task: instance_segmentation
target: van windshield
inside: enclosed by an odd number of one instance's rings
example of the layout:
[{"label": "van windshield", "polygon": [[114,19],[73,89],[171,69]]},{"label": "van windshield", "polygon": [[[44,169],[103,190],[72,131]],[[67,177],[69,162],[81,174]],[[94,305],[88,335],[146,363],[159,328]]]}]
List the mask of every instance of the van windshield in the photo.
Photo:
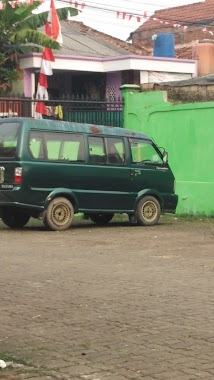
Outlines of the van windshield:
[{"label": "van windshield", "polygon": [[19,123],[10,123],[0,122],[0,158],[13,158],[15,155],[17,146],[19,131]]}]

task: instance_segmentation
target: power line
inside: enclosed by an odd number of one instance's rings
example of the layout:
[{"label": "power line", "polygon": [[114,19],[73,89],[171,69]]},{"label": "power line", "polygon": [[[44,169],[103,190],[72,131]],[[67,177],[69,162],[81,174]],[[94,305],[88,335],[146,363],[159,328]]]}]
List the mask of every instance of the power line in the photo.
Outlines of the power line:
[{"label": "power line", "polygon": [[[155,6],[155,7],[157,6],[161,8],[165,8],[169,6],[167,4],[163,5],[165,4],[160,5],[158,2],[158,4],[156,3],[150,3],[152,2],[148,3],[144,2],[143,4],[151,6]],[[142,2],[134,1],[134,3],[138,4],[142,4]],[[125,2],[129,2],[130,4],[130,0],[122,0]]]},{"label": "power line", "polygon": [[[211,23],[214,22],[214,18],[209,22],[203,22],[203,23],[195,21],[186,21],[167,19],[161,19],[156,21],[160,23],[155,26],[149,27],[146,30],[151,30],[155,30],[161,28],[161,29],[168,28],[169,28],[175,25],[170,25],[170,23],[179,24],[178,26],[177,24],[177,28],[184,26],[208,27],[214,27]],[[94,23],[101,23],[107,25],[114,25],[115,27],[115,22],[105,21],[84,16],[84,18],[79,20],[74,20],[77,21],[82,22],[86,21],[90,21]],[[138,29],[144,24],[142,23],[138,26],[133,24],[131,25],[123,24],[125,25],[119,24],[117,25],[118,27],[123,28],[134,29]],[[142,30],[143,31],[139,30],[132,33],[137,33],[142,32],[146,29],[142,29]],[[167,24],[164,24],[159,21],[167,22]],[[72,21],[72,17],[70,20]],[[77,17],[79,16],[74,16]]]},{"label": "power line", "polygon": [[[143,24],[138,28],[137,29],[139,30],[134,31],[133,34],[147,31],[152,30],[162,29],[166,28],[170,28],[175,25],[172,25],[173,22],[177,27],[177,28],[186,26],[189,27],[193,26],[197,27],[209,27],[213,28],[214,26],[214,24],[212,25],[213,21],[214,22],[214,18],[209,19],[209,22],[207,19],[207,22],[202,22],[199,20],[195,21],[191,21],[181,20],[176,19],[156,18],[157,19],[155,21],[159,22],[159,26],[158,23],[156,26],[148,27],[145,29],[140,29],[141,26],[143,26]],[[162,21],[163,23],[160,22]],[[164,23],[165,21],[165,25]]]},{"label": "power line", "polygon": [[[80,20],[77,20],[72,17],[68,19],[70,20],[71,22],[73,18],[75,22],[76,21],[85,23],[84,22],[84,20],[90,21],[94,23],[97,23],[107,25],[111,25],[115,26],[115,22],[105,21],[98,19],[91,18],[87,16],[86,18],[84,15],[84,19]],[[121,28],[132,29],[137,27],[134,25],[130,25],[124,24],[126,25],[119,24],[119,25],[117,26]],[[73,17],[77,17],[79,16],[75,16]]]},{"label": "power line", "polygon": [[[92,23],[98,23],[104,25],[116,26],[115,25],[115,23],[112,23],[108,21],[96,20],[92,19],[94,18],[85,17],[83,20],[79,20],[79,22],[84,22],[85,19],[86,20]],[[135,30],[137,29],[134,25],[130,26],[124,25],[119,25],[119,28],[126,28],[126,30],[129,29],[128,34],[137,34],[145,32],[143,31],[145,30]],[[165,29],[171,27],[168,25],[161,25],[161,24],[154,27],[148,28],[146,31],[151,31],[159,29]],[[199,29],[199,27],[202,28],[210,25],[208,24],[197,24],[199,25],[194,24],[191,25],[196,27],[190,29],[197,32]],[[178,33],[181,28],[177,27],[174,32],[175,34]],[[106,34],[110,36],[112,36],[113,35],[105,31],[101,32]],[[94,26],[88,26],[94,29],[96,29],[96,27]],[[123,41],[127,39],[124,35],[124,39],[122,39]],[[117,38],[121,39],[121,37],[114,37]],[[71,22],[73,17],[71,18],[70,19]],[[133,31],[131,30],[136,29]],[[198,29],[197,27],[198,25]]]},{"label": "power line", "polygon": [[[117,10],[121,9],[121,11],[126,10],[137,11],[142,12],[142,8],[136,8],[123,6],[123,5],[121,6],[110,4],[103,3],[92,1],[93,2],[87,1],[86,6],[91,7],[93,8],[98,7],[105,10],[108,9],[115,11],[115,7]],[[163,8],[165,8],[164,4],[162,7],[161,5],[156,3],[157,4],[151,3],[145,3],[144,1],[143,5],[153,6]],[[141,4],[143,3],[137,2],[136,1],[133,3],[137,4]],[[130,0],[127,1],[130,3]]]},{"label": "power line", "polygon": [[[97,6],[99,5],[103,5],[104,4],[98,3],[96,3],[97,5],[87,5],[90,3],[88,3],[85,5],[89,8],[105,12],[108,12],[113,13],[118,12],[122,13],[125,11],[123,10],[128,10],[130,12],[125,12],[129,14],[134,14],[134,15],[143,17],[143,15],[144,11],[143,11],[140,9],[136,9],[124,8],[118,9],[118,7],[114,6],[112,6],[116,8],[105,8],[102,6]],[[58,2],[69,3],[70,3],[69,0],[57,0]],[[155,13],[152,11],[147,11],[145,10],[146,13],[151,14],[151,15]],[[108,5],[107,6],[109,5],[105,4],[104,5]],[[135,12],[136,10],[136,14]],[[138,12],[140,13],[137,13]]]},{"label": "power line", "polygon": [[[190,21],[178,19],[162,18],[157,17],[157,21],[159,20],[161,21],[178,23],[182,24],[189,25],[199,24],[199,21]],[[105,13],[109,13],[107,12],[114,13],[123,13],[122,11],[111,9],[100,7],[90,5],[89,7],[93,9],[96,9]],[[149,18],[147,16],[146,19],[142,13],[136,14],[135,14],[132,12],[127,12],[128,14],[134,17],[137,16],[141,17],[145,19],[145,21],[149,20]],[[200,23],[201,26],[205,26],[209,25],[209,24],[208,20],[207,22]],[[67,0],[56,0],[59,2],[65,2],[63,3],[70,2]],[[152,15],[155,13],[153,12],[149,11],[145,13],[149,14],[150,13]],[[157,27],[153,27],[150,29],[154,29]],[[102,4],[98,3],[96,4],[100,4],[100,5]],[[134,8],[133,11],[135,10]],[[136,10],[139,11],[141,10]]]}]

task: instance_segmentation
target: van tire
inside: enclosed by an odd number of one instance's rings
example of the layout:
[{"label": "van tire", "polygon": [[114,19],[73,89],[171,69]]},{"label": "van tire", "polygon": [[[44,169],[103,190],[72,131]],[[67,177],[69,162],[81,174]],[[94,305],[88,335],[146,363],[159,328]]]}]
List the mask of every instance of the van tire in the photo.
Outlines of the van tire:
[{"label": "van tire", "polygon": [[159,220],[161,213],[161,209],[160,204],[156,198],[152,196],[144,196],[139,202],[137,206],[136,213],[137,222],[139,225],[150,226],[157,224]]},{"label": "van tire", "polygon": [[89,216],[92,222],[93,221],[95,224],[100,225],[104,225],[111,221],[114,215],[113,213],[99,213],[97,214],[90,214]]},{"label": "van tire", "polygon": [[69,228],[72,222],[74,214],[74,210],[73,206],[70,201],[66,198],[62,197],[55,197],[49,204],[46,211],[44,219],[44,223],[48,228],[49,229],[55,231],[61,231],[65,230]]},{"label": "van tire", "polygon": [[23,228],[28,222],[30,218],[31,217],[27,214],[20,212],[15,212],[17,211],[12,212],[4,210],[6,211],[3,212],[2,219],[3,223],[7,226],[11,228]]}]

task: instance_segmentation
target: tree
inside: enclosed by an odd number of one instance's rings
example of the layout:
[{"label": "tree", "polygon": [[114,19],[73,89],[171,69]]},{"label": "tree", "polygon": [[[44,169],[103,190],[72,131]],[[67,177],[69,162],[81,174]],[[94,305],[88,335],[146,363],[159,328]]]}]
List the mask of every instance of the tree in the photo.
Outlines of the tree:
[{"label": "tree", "polygon": [[[40,3],[38,1],[34,1],[32,5],[7,0],[3,0],[3,9],[0,10],[0,91],[4,91],[11,87],[11,83],[15,80],[19,78],[20,73],[18,67],[18,54],[24,54],[22,53],[41,51],[41,48],[46,47],[59,50],[60,46],[56,41],[37,30],[37,29],[45,24],[47,20],[48,12],[37,14],[33,14],[32,11],[38,7]],[[59,19],[67,19],[67,13],[69,9],[70,15],[76,15],[77,11],[72,8],[62,8],[57,10]]]}]

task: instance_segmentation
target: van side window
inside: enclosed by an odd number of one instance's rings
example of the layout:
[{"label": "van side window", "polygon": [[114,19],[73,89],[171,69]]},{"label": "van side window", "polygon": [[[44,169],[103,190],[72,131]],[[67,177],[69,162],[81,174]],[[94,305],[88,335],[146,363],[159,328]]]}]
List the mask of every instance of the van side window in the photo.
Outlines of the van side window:
[{"label": "van side window", "polygon": [[42,134],[39,132],[32,132],[30,133],[29,144],[29,149],[32,156],[36,159],[44,159],[44,151]]},{"label": "van side window", "polygon": [[54,133],[49,133],[45,132],[45,137],[47,152],[47,159],[56,161],[57,160],[63,160],[75,162],[84,161],[85,157],[84,140],[83,135],[77,134]]},{"label": "van side window", "polygon": [[100,164],[105,164],[106,162],[106,157],[105,150],[104,139],[105,138],[101,137],[88,136],[89,148],[89,159],[91,163]]},{"label": "van side window", "polygon": [[80,162],[85,161],[85,151],[84,140],[83,135],[79,134],[62,133],[48,132],[31,132],[30,134],[29,145],[30,151],[34,159],[45,159],[55,161],[65,161]]},{"label": "van side window", "polygon": [[137,164],[144,163],[163,164],[163,160],[161,156],[157,150],[155,148],[150,141],[143,140],[137,139],[129,139],[130,147],[131,148],[132,162]]},{"label": "van side window", "polygon": [[120,164],[118,165],[124,164],[125,160],[125,153],[123,139],[121,138],[115,138],[113,138],[109,137],[105,138],[106,143],[107,157],[107,163],[115,165]]}]

